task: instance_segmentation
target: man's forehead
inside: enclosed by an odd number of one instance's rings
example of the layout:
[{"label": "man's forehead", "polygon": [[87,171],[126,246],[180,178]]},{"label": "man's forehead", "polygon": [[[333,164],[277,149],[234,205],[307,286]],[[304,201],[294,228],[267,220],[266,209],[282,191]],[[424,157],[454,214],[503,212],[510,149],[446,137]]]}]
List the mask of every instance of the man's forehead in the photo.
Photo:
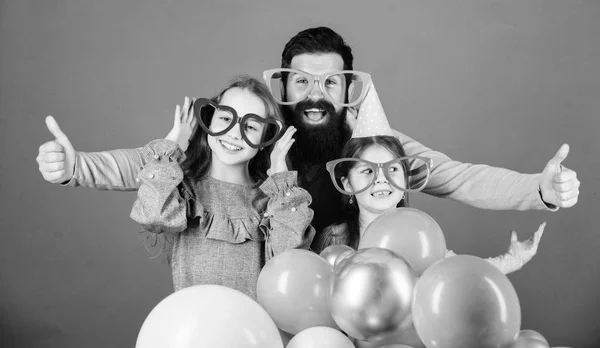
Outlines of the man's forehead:
[{"label": "man's forehead", "polygon": [[292,58],[290,68],[306,72],[310,74],[317,75],[330,72],[343,70],[344,64],[342,57],[336,53],[326,53],[322,54],[301,54]]}]

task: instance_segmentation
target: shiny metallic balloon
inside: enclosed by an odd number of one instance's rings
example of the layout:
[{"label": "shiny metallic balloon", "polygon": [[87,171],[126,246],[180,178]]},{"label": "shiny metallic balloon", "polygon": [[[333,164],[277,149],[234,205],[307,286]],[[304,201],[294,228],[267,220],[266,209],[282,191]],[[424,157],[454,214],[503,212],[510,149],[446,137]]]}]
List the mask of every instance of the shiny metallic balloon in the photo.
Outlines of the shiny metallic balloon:
[{"label": "shiny metallic balloon", "polygon": [[545,337],[540,333],[534,330],[531,330],[527,329],[525,330],[521,330],[516,337],[515,340],[516,341],[524,339],[536,339],[541,341],[547,344],[548,345],[549,343]]},{"label": "shiny metallic balloon", "polygon": [[356,251],[353,249],[351,250],[342,252],[336,259],[334,265],[334,269],[343,261],[348,257],[354,253]]},{"label": "shiny metallic balloon", "polygon": [[346,252],[355,251],[350,247],[346,245],[340,244],[338,245],[331,245],[327,247],[321,251],[320,256],[326,260],[333,268],[337,259],[340,255]]},{"label": "shiny metallic balloon", "polygon": [[417,280],[416,273],[405,260],[390,250],[379,248],[368,248],[357,251],[342,261],[334,271],[330,295],[330,310],[332,316],[341,329],[350,336],[359,340],[376,342],[399,329],[408,327],[412,324],[411,317],[411,303],[413,295],[413,290]]}]

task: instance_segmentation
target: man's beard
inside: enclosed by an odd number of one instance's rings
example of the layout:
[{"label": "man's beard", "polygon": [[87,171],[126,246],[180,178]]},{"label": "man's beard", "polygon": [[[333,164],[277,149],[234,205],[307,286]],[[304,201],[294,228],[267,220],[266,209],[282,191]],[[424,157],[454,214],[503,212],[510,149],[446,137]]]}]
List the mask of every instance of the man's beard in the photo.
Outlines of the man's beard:
[{"label": "man's beard", "polygon": [[[331,160],[339,158],[344,145],[348,139],[350,132],[345,120],[347,110],[344,108],[337,113],[332,104],[325,100],[312,101],[307,99],[296,104],[293,108],[289,107],[283,107],[283,113],[286,123],[293,126],[298,129],[295,135],[295,143],[290,152],[291,159],[296,167],[300,164],[311,164],[324,163]],[[304,122],[304,111],[314,108],[325,110],[327,119],[325,123],[315,125]]]}]

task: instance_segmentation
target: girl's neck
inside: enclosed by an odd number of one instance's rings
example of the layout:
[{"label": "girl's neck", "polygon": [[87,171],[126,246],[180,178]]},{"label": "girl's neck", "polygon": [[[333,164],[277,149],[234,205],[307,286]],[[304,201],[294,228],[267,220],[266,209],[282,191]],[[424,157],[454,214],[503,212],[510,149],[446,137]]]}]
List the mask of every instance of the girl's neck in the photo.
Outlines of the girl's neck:
[{"label": "girl's neck", "polygon": [[249,171],[248,162],[243,164],[231,165],[227,165],[213,161],[210,168],[210,176],[215,179],[226,182],[243,185],[250,185],[254,183],[250,175]]}]

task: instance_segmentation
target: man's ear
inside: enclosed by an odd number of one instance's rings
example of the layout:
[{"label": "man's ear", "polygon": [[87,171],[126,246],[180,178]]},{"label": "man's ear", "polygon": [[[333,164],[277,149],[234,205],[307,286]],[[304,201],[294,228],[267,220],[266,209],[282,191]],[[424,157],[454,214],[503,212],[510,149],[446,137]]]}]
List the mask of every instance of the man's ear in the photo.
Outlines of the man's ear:
[{"label": "man's ear", "polygon": [[350,102],[351,101],[350,96],[353,95],[355,87],[354,81],[350,82],[350,83],[348,87],[348,91],[347,94],[348,102]]}]

